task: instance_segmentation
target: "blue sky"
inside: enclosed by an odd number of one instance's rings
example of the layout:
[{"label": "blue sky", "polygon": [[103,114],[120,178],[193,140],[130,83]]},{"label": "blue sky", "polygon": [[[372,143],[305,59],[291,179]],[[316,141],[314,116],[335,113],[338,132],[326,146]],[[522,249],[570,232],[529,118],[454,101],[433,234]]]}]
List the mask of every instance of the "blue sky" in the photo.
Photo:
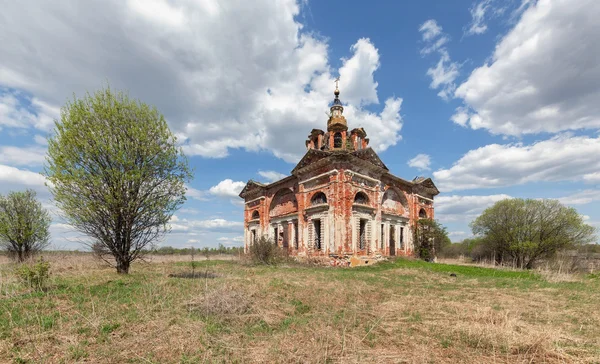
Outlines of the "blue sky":
[{"label": "blue sky", "polygon": [[431,176],[442,192],[436,199],[436,216],[448,229],[454,242],[470,236],[469,222],[493,202],[509,197],[556,198],[576,208],[590,224],[600,227],[600,91],[599,2],[592,0],[518,0],[379,2],[349,1],[202,1],[132,0],[46,3],[33,7],[14,2],[5,5],[0,17],[0,132],[0,193],[29,187],[35,189],[55,217],[52,227],[54,248],[77,248],[84,239],[63,224],[39,173],[44,162],[45,140],[66,99],[105,86],[126,90],[134,97],[158,107],[178,136],[196,174],[189,186],[188,201],[172,220],[172,231],[161,244],[179,246],[241,245],[243,206],[237,194],[249,178],[265,182],[287,175],[304,152],[304,141],[311,128],[324,128],[336,77],[341,76],[340,88],[349,127],[365,127],[374,148],[393,173],[408,180],[418,175]]}]

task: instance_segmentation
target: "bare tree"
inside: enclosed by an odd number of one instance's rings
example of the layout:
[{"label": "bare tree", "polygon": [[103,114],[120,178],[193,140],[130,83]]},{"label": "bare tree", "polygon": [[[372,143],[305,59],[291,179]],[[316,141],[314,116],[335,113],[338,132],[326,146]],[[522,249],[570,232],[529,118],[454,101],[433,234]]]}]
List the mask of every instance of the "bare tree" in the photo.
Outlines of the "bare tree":
[{"label": "bare tree", "polygon": [[99,256],[112,255],[117,271],[125,274],[129,272],[130,264],[141,257],[148,247],[169,231],[169,221],[175,211],[185,200],[185,182],[191,178],[187,160],[177,143],[164,118],[157,109],[106,88],[81,99],[75,99],[65,105],[61,111],[61,119],[55,123],[54,133],[49,140],[47,163],[45,170],[55,202],[61,208],[65,220],[77,230],[91,237],[93,241],[90,245]]},{"label": "bare tree", "polygon": [[37,199],[35,191],[31,190],[27,190],[23,192],[12,192],[5,196],[0,196],[0,247],[7,252],[9,256],[20,262],[24,261],[48,246],[50,237],[49,230],[51,219],[48,213]]}]

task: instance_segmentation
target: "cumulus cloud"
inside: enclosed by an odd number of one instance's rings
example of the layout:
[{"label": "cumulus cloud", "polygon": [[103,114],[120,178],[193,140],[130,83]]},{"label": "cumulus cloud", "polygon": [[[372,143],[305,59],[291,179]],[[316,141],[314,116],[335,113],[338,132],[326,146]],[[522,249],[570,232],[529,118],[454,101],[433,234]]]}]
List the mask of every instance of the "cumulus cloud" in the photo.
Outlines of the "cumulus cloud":
[{"label": "cumulus cloud", "polygon": [[571,195],[559,198],[557,199],[562,203],[568,205],[583,205],[588,204],[595,201],[600,201],[600,189],[590,189],[586,190],[580,191]]},{"label": "cumulus cloud", "polygon": [[479,195],[461,196],[457,195],[445,196],[440,196],[435,199],[435,210],[436,218],[443,222],[455,222],[453,221],[469,222],[478,216],[487,208],[491,206],[495,203],[502,200],[512,198],[511,196],[504,194],[496,194],[494,195]]},{"label": "cumulus cloud", "polygon": [[388,98],[379,113],[363,107],[380,102],[374,74],[379,67],[379,51],[369,39],[360,39],[349,48],[349,53],[338,70],[331,68],[326,40],[304,30],[299,18],[300,8],[295,0],[272,1],[268,0],[247,1],[237,0],[199,2],[186,0],[174,4],[165,0],[123,2],[112,0],[81,5],[76,1],[56,3],[41,3],[25,11],[23,3],[15,2],[4,5],[0,17],[0,44],[8,46],[0,48],[0,84],[14,90],[23,90],[39,109],[23,107],[13,91],[9,91],[0,105],[8,105],[9,115],[6,119],[14,127],[25,125],[47,125],[37,119],[49,109],[56,111],[74,92],[79,96],[99,88],[107,81],[115,88],[129,90],[131,96],[158,107],[180,139],[187,154],[218,158],[227,156],[231,148],[242,148],[249,151],[268,150],[285,161],[295,162],[304,154],[305,146],[296,138],[314,128],[324,128],[326,124],[325,112],[333,98],[334,76],[341,75],[341,99],[349,104],[347,117],[350,125],[363,126],[380,152],[400,140],[400,98]]},{"label": "cumulus cloud", "polygon": [[583,176],[583,180],[588,183],[600,183],[600,172],[593,172],[595,173],[590,173],[586,174]]},{"label": "cumulus cloud", "polygon": [[186,196],[199,201],[205,201],[208,199],[206,195],[208,194],[204,191],[199,190],[191,187],[190,186],[186,186]]},{"label": "cumulus cloud", "polygon": [[456,89],[455,96],[463,100],[468,111],[468,122],[464,121],[464,109],[461,116],[452,118],[455,122],[476,129],[486,129],[495,134],[517,136],[530,133],[550,132],[554,133],[566,130],[591,129],[600,127],[600,72],[596,59],[600,59],[600,49],[597,45],[600,24],[597,20],[600,16],[600,2],[593,0],[540,0],[536,2],[522,2],[527,7],[512,30],[499,41],[489,61],[472,71],[468,79]]},{"label": "cumulus cloud", "polygon": [[274,171],[259,171],[258,174],[269,182],[274,182],[282,179],[286,177],[288,175]]},{"label": "cumulus cloud", "polygon": [[423,170],[430,170],[431,159],[429,155],[425,154],[419,154],[413,158],[406,163],[411,167],[418,168],[416,169]]},{"label": "cumulus cloud", "polygon": [[[0,127],[6,127],[22,129],[32,127],[40,130],[47,131],[51,129],[54,124],[54,120],[59,118],[60,112],[59,108],[42,101],[38,98],[34,98],[17,91],[1,88],[5,84],[8,79],[3,77],[3,67],[0,65]],[[3,38],[0,33],[0,40]],[[2,50],[0,50],[0,55],[2,55]],[[0,24],[0,31],[2,29]]]},{"label": "cumulus cloud", "polygon": [[0,149],[0,162],[9,164],[13,166],[41,166],[44,162],[47,149],[45,147],[35,146],[20,147],[10,146],[2,146]]},{"label": "cumulus cloud", "polygon": [[243,235],[239,235],[241,236],[229,237],[222,237],[218,238],[218,241],[225,245],[243,246],[244,239]]},{"label": "cumulus cloud", "polygon": [[230,179],[225,179],[209,189],[210,193],[216,196],[223,197],[237,197],[247,183],[239,181],[234,181]]},{"label": "cumulus cloud", "polygon": [[420,26],[419,30],[422,34],[422,39],[425,45],[421,50],[421,55],[427,55],[436,52],[441,56],[435,67],[430,67],[426,74],[431,77],[432,81],[430,85],[430,89],[439,89],[438,96],[447,101],[451,98],[456,88],[455,81],[459,74],[459,64],[452,61],[446,46],[450,38],[443,32],[442,27],[438,25],[434,19],[429,19]]},{"label": "cumulus cloud", "polygon": [[451,167],[447,169],[440,169],[433,174],[437,184],[442,191],[446,192],[450,191],[481,188],[502,187],[540,181],[580,181],[593,180],[600,169],[600,137],[593,138],[585,136],[571,137],[567,135],[560,135],[547,140],[538,142],[531,145],[515,144],[493,144],[484,146],[468,152]]},{"label": "cumulus cloud", "polygon": [[5,193],[16,190],[22,190],[28,188],[35,190],[41,198],[48,198],[50,194],[48,189],[45,184],[46,180],[41,174],[27,170],[0,164],[0,193]]}]

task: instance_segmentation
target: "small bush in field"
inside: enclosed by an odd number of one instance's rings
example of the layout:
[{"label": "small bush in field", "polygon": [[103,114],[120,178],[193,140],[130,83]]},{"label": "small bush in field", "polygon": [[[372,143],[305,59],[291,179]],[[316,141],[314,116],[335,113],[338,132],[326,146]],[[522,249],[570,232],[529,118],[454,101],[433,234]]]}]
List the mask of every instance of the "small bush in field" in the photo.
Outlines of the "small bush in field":
[{"label": "small bush in field", "polygon": [[42,257],[35,263],[31,264],[23,264],[16,268],[15,272],[20,281],[25,285],[34,289],[39,290],[43,289],[49,277],[50,262],[44,261]]},{"label": "small bush in field", "polygon": [[272,240],[265,236],[262,236],[249,246],[249,255],[252,262],[258,264],[272,265],[280,262],[283,257],[282,251]]}]

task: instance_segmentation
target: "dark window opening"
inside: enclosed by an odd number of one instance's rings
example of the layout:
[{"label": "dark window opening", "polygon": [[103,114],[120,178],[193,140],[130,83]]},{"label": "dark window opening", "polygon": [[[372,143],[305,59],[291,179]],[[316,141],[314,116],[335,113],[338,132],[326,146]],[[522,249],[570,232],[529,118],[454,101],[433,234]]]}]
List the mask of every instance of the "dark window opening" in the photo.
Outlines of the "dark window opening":
[{"label": "dark window opening", "polygon": [[256,241],[256,230],[251,230],[251,243],[255,243]]},{"label": "dark window opening", "polygon": [[277,226],[275,226],[274,229],[274,244],[277,245],[278,245],[279,241],[278,242],[279,236],[279,230]]},{"label": "dark window opening", "polygon": [[314,237],[314,249],[317,250],[321,250],[322,246],[321,235],[321,221],[318,219],[314,220],[313,219]]},{"label": "dark window opening", "polygon": [[299,249],[298,229],[298,224],[296,223],[293,224],[294,230],[294,236],[293,243],[294,247],[296,250]]},{"label": "dark window opening", "polygon": [[384,245],[385,229],[385,225],[383,224],[381,224],[381,241],[380,245],[382,250],[384,249]]},{"label": "dark window opening", "polygon": [[404,227],[400,227],[400,249],[404,249]]},{"label": "dark window opening", "polygon": [[252,218],[253,220],[255,219],[259,219],[260,216],[258,211],[254,211],[252,214]]},{"label": "dark window opening", "polygon": [[361,219],[359,225],[359,249],[363,251],[366,247],[367,240],[366,231],[367,220],[363,219]]},{"label": "dark window opening", "polygon": [[362,192],[358,192],[355,196],[354,201],[354,203],[361,204],[368,204],[368,198],[366,194]]},{"label": "dark window opening", "polygon": [[425,210],[424,209],[420,209],[419,214],[419,218],[427,218],[427,214]]},{"label": "dark window opening", "polygon": [[341,148],[342,146],[343,141],[342,140],[342,135],[340,132],[336,132],[334,135],[334,148]]},{"label": "dark window opening", "polygon": [[311,205],[326,204],[327,202],[327,200],[326,195],[322,192],[317,192],[311,199]]}]

